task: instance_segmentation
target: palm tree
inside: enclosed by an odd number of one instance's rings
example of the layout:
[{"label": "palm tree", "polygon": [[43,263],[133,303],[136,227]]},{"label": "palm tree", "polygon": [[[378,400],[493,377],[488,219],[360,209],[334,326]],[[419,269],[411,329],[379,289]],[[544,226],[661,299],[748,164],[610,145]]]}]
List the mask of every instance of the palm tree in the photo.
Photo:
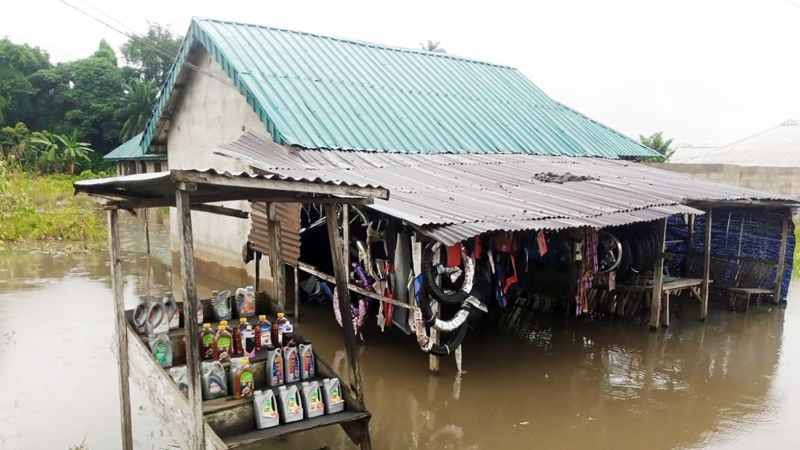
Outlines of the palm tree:
[{"label": "palm tree", "polygon": [[89,143],[78,141],[77,130],[73,130],[72,134],[68,135],[55,135],[56,139],[62,144],[62,160],[67,164],[68,174],[74,176],[76,163],[80,160],[90,162],[89,153],[94,151],[90,147]]},{"label": "palm tree", "polygon": [[121,141],[127,141],[144,129],[151,112],[156,99],[157,88],[155,83],[151,80],[132,80],[126,87],[126,104],[124,108],[119,111],[120,117],[125,119],[120,135]]},{"label": "palm tree", "polygon": [[29,140],[31,144],[35,144],[37,152],[35,164],[38,168],[37,170],[43,172],[49,170],[58,171],[60,165],[59,150],[58,144],[55,139],[53,134],[47,131],[32,133]]},{"label": "palm tree", "polygon": [[425,42],[420,44],[420,48],[425,51],[441,53],[446,53],[445,49],[441,47],[440,42],[438,41],[433,41],[429,39]]}]

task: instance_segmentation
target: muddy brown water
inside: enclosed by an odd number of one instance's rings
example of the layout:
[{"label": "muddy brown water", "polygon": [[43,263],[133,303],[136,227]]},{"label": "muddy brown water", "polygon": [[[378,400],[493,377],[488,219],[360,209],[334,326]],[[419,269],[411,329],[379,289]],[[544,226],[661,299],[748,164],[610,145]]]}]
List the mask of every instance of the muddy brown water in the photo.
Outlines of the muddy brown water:
[{"label": "muddy brown water", "polygon": [[[515,448],[570,449],[701,449],[800,448],[800,335],[799,284],[793,284],[787,309],[759,306],[743,316],[715,306],[705,324],[698,322],[695,305],[682,305],[670,329],[652,333],[640,325],[618,321],[577,321],[542,313],[529,328],[515,334],[470,334],[464,345],[463,375],[458,376],[452,359],[443,359],[441,375],[427,373],[427,361],[412,337],[396,332],[370,332],[359,349],[366,383],[366,402],[373,415],[371,430],[375,449],[511,449]],[[106,251],[74,251],[52,246],[47,250],[13,249],[0,250],[0,449],[64,449],[83,442],[91,449],[119,449],[117,374],[111,348],[113,323],[108,260]],[[141,224],[128,219],[123,222],[124,290],[128,307],[134,306],[140,293],[165,291],[170,281],[166,232],[155,227],[149,277]],[[328,306],[304,305],[301,328],[318,350],[344,374],[346,365],[339,329]],[[172,448],[167,431],[155,419],[134,385],[133,391],[135,447],[149,449]],[[340,429],[330,428],[290,439],[269,442],[259,448],[354,448]],[[201,296],[212,287],[230,287],[208,276],[199,283]]]}]

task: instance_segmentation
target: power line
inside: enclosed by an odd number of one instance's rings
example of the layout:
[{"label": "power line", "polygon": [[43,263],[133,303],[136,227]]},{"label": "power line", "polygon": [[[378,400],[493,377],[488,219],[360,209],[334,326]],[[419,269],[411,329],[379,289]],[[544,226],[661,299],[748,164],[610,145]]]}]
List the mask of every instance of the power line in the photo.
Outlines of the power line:
[{"label": "power line", "polygon": [[[83,15],[130,39],[136,38],[140,39],[141,44],[157,52],[166,58],[175,59],[177,55],[174,55],[162,48],[148,41],[146,37],[134,32],[126,32],[85,10],[64,0],[60,0],[60,2]],[[210,77],[234,89],[239,90],[239,88],[228,80],[211,73],[200,67],[184,59],[182,64],[186,67],[196,72]],[[131,28],[120,21],[101,11],[85,0],[82,1],[113,21],[124,27],[133,30]]]}]

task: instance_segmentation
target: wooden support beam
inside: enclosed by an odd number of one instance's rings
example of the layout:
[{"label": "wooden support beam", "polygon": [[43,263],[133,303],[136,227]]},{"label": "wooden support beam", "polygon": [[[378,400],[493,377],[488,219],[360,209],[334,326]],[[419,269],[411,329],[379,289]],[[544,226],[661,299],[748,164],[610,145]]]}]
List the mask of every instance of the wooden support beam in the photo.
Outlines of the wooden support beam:
[{"label": "wooden support beam", "polygon": [[703,271],[702,294],[700,317],[701,321],[705,321],[707,316],[710,280],[711,252],[711,238],[713,218],[713,209],[709,208],[706,213],[706,218],[704,240],[704,258]]},{"label": "wooden support beam", "polygon": [[[391,304],[397,307],[413,310],[413,306],[385,296],[372,291],[368,291],[351,283],[348,284],[348,289],[361,295]],[[314,276],[331,283],[336,284],[336,281],[334,277],[321,271],[315,267],[305,263],[299,262],[299,269]]]},{"label": "wooden support beam", "polygon": [[226,187],[279,191],[294,193],[308,193],[341,196],[352,196],[377,198],[389,200],[389,191],[383,188],[337,185],[295,180],[272,179],[261,177],[228,176],[207,172],[171,170],[171,179],[176,182],[188,182]]},{"label": "wooden support beam", "polygon": [[776,269],[776,276],[773,291],[773,303],[779,304],[781,292],[781,284],[785,268],[785,260],[787,248],[789,224],[790,217],[784,216],[782,225],[781,238]]},{"label": "wooden support beam", "polygon": [[[297,203],[333,204],[346,203],[356,205],[369,205],[374,203],[374,199],[370,198],[340,197],[320,197],[309,195],[259,194],[254,194],[250,192],[234,192],[219,194],[194,194],[191,199],[193,205],[234,200],[246,200],[252,202]],[[106,203],[106,208],[125,209],[131,210],[144,208],[161,207],[175,207],[175,202],[173,198],[160,198],[119,198],[109,199]],[[89,193],[91,195],[108,196],[101,192]]]},{"label": "wooden support beam", "polygon": [[255,281],[254,283],[256,292],[260,292],[260,280],[261,276],[260,271],[262,254],[258,251],[255,251]]},{"label": "wooden support beam", "polygon": [[269,259],[273,284],[272,285],[272,296],[277,305],[279,311],[285,312],[286,301],[285,288],[285,269],[282,257],[282,242],[280,221],[278,219],[274,203],[266,203],[266,216],[269,245]]},{"label": "wooden support beam", "polygon": [[666,218],[658,220],[658,229],[657,242],[658,256],[655,263],[654,270],[654,278],[652,294],[650,325],[650,330],[655,330],[660,326],[661,312],[661,303],[663,291],[664,252],[664,248],[667,222]]},{"label": "wooden support beam", "polygon": [[[440,357],[429,353],[429,371],[434,374],[438,374],[440,371]],[[438,317],[440,310],[440,303],[431,296],[430,303],[431,310],[433,317]],[[433,327],[430,327],[430,339],[434,345],[439,344],[439,330]],[[436,266],[440,261],[440,252],[434,252],[432,259],[433,266]],[[437,277],[434,281],[437,285],[441,283],[441,277]]]},{"label": "wooden support beam", "polygon": [[118,383],[120,394],[120,414],[123,450],[133,450],[130,392],[129,383],[129,367],[127,326],[125,320],[124,297],[123,292],[118,217],[118,210],[108,210],[109,249],[111,265],[112,290],[114,301],[113,306],[115,318],[115,331],[117,340],[118,364]]},{"label": "wooden support beam", "polygon": [[182,283],[185,328],[187,332],[186,341],[187,359],[188,400],[192,414],[192,422],[184,425],[186,431],[189,435],[190,449],[195,450],[200,450],[204,448],[204,424],[202,408],[201,379],[201,361],[199,345],[197,337],[198,324],[197,320],[198,300],[195,281],[195,272],[193,254],[193,237],[190,200],[189,192],[181,190],[175,190],[176,199],[178,230],[180,267]]},{"label": "wooden support beam", "polygon": [[694,233],[696,214],[689,214],[688,217],[687,229],[686,246],[687,246],[685,260],[683,265],[684,267],[684,271],[683,276],[686,277],[690,276],[690,271],[692,267],[692,261],[694,257],[693,246]]},{"label": "wooden support beam", "polygon": [[192,205],[192,210],[210,213],[244,219],[248,219],[250,217],[249,213],[238,209],[221,206],[217,205],[203,204]]}]

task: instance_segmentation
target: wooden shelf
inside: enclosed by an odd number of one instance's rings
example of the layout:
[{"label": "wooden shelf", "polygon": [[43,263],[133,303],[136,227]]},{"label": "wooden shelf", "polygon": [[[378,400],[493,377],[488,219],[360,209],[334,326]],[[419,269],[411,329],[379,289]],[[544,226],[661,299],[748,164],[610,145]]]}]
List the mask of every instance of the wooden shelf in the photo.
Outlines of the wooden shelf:
[{"label": "wooden shelf", "polygon": [[251,444],[262,440],[273,439],[278,437],[322,427],[341,424],[366,419],[370,417],[369,413],[363,412],[344,411],[338,413],[312,418],[261,430],[256,430],[244,433],[227,436],[220,436],[228,448],[235,448]]}]

